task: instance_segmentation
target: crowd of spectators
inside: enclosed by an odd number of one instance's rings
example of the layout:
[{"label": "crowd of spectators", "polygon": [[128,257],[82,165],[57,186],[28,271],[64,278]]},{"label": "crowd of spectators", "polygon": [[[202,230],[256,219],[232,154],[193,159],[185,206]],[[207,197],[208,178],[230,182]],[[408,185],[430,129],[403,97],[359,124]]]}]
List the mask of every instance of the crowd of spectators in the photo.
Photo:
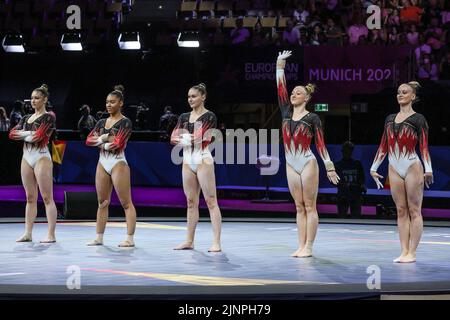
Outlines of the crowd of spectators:
[{"label": "crowd of spectators", "polygon": [[[218,19],[222,21],[232,18],[236,21],[232,28],[223,24],[216,28],[201,31],[202,40],[208,43],[261,47],[270,44],[280,46],[336,45],[346,46],[367,45],[408,45],[414,47],[416,62],[416,71],[418,80],[450,80],[450,1],[438,0],[291,0],[285,1],[255,0],[250,2],[247,10],[234,10],[218,15],[213,10],[205,15],[199,15],[194,10],[192,16],[183,16],[184,20],[200,19],[204,21],[210,19]],[[366,22],[370,15],[366,9],[373,4],[380,8],[380,29],[369,29]],[[277,21],[274,27],[268,27],[263,22],[266,17],[273,17]],[[252,21],[250,26],[248,21]]]}]

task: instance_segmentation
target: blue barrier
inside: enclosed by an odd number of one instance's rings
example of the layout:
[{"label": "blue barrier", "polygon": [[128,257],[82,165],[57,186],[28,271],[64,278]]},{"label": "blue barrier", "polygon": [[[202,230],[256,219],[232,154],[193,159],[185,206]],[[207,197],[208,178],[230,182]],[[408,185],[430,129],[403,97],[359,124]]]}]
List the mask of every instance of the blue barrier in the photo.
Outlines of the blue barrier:
[{"label": "blue barrier", "polygon": [[[168,143],[160,142],[145,142],[129,141],[125,153],[131,169],[131,179],[133,185],[148,186],[169,186],[178,187],[182,185],[181,166],[173,164],[171,157],[172,146]],[[81,141],[68,141],[66,148],[62,165],[59,173],[58,182],[70,184],[74,183],[91,184],[95,182],[95,172],[98,159],[98,152],[96,148],[88,147]],[[254,186],[263,186],[264,182],[259,170],[254,164],[248,164],[248,159],[246,164],[215,164],[215,170],[217,185]],[[434,173],[435,182],[431,190],[450,191],[450,146],[439,147],[430,147],[430,151]],[[356,145],[352,157],[360,160],[365,170],[366,176],[366,186],[371,189],[376,187],[369,175],[369,170],[378,146],[372,145]],[[270,177],[270,185],[274,187],[287,187],[283,146],[279,144],[280,166],[277,174]],[[320,188],[326,188],[332,187],[327,178],[323,164],[313,145],[312,149],[319,161],[320,175]],[[327,145],[331,159],[335,162],[341,159],[341,145]],[[387,178],[387,157],[378,172]],[[245,144],[245,150],[247,155],[249,145]]]}]

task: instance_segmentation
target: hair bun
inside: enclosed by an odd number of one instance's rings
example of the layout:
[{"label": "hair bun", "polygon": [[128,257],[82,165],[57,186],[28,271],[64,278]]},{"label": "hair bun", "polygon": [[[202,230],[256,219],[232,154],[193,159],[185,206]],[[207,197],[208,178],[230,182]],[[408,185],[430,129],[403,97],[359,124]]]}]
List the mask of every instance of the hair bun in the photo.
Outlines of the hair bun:
[{"label": "hair bun", "polygon": [[115,85],[114,88],[115,91],[118,91],[122,93],[123,95],[124,91],[124,86],[119,84],[120,85]]},{"label": "hair bun", "polygon": [[414,89],[414,91],[415,91],[421,88],[421,86],[419,82],[415,81],[409,81],[411,82],[406,83]]},{"label": "hair bun", "polygon": [[48,98],[49,96],[49,88],[47,84],[42,84],[39,88],[33,89],[37,91],[38,91],[43,95]]},{"label": "hair bun", "polygon": [[206,85],[204,83],[200,83],[199,85],[198,83],[198,86],[203,88],[206,89]]},{"label": "hair bun", "polygon": [[42,84],[40,87],[40,88],[48,97],[49,93],[49,86],[46,84]]},{"label": "hair bun", "polygon": [[307,93],[308,94],[310,95],[314,93],[316,89],[316,85],[312,84],[313,83],[308,83],[305,87],[305,89]]}]

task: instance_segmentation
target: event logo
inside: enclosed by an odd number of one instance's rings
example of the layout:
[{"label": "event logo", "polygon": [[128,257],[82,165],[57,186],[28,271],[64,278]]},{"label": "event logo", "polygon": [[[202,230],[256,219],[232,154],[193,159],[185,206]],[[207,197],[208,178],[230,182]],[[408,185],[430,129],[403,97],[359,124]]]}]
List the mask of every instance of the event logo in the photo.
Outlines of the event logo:
[{"label": "event logo", "polygon": [[309,81],[353,81],[357,82],[366,81],[370,82],[377,81],[382,81],[391,80],[393,73],[391,69],[373,68],[366,69],[358,68],[309,68]]},{"label": "event logo", "polygon": [[369,30],[380,29],[381,29],[381,10],[379,6],[375,5],[370,5],[369,7],[368,5],[366,12],[371,15],[367,18],[366,25]]},{"label": "event logo", "polygon": [[[266,80],[275,81],[276,77],[276,63],[262,63],[260,62],[256,63],[250,62],[244,63],[244,72],[245,80],[255,81]],[[287,63],[285,69],[285,76],[287,80],[294,80],[294,81],[298,80],[299,67],[299,63]]]},{"label": "event logo", "polygon": [[70,30],[75,30],[73,29],[80,30],[81,28],[81,8],[77,5],[71,5],[67,7],[66,12],[69,16],[66,21],[66,27]]}]

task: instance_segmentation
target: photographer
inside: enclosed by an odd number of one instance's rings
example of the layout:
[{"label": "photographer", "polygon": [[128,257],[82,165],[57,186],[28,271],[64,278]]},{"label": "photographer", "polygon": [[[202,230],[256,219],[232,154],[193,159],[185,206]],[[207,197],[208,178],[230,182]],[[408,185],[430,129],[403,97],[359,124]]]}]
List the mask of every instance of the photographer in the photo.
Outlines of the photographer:
[{"label": "photographer", "polygon": [[80,138],[85,139],[95,126],[97,122],[97,120],[91,115],[90,114],[91,110],[89,106],[85,104],[78,110],[80,111],[82,115],[78,122],[77,127],[80,133]]}]

